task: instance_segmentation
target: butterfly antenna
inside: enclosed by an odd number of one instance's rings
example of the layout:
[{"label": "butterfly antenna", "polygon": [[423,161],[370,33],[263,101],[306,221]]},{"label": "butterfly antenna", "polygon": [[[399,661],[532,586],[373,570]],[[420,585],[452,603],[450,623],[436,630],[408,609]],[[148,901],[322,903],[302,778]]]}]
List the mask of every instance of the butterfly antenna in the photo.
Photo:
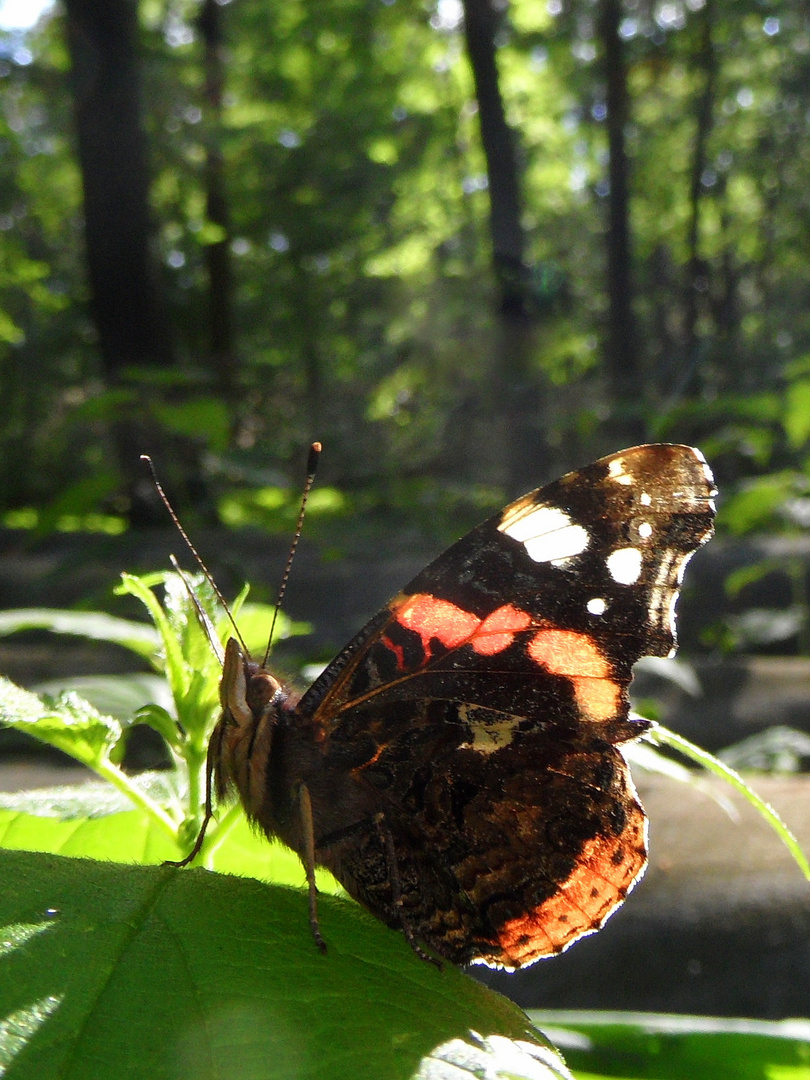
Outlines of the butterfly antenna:
[{"label": "butterfly antenna", "polygon": [[[182,538],[226,614],[237,640],[245,655],[249,657],[249,652],[229,607],[214,579],[182,525],[169,500],[158,478],[151,456],[144,454],[139,457],[147,464],[156,490]],[[188,582],[172,556],[173,565],[180,574],[190,593],[199,615],[202,610]],[[207,634],[211,639],[210,620],[203,613],[202,622]],[[215,647],[215,652],[221,654],[221,647]]]},{"label": "butterfly antenna", "polygon": [[189,599],[194,608],[199,622],[204,631],[213,652],[220,664],[224,666],[224,651],[211,619],[203,607],[199,598],[194,591],[191,581],[186,573],[181,567],[175,556],[171,553],[170,561],[173,568],[182,581]]},{"label": "butterfly antenna", "polygon": [[274,632],[277,619],[285,593],[296,551],[301,535],[308,497],[314,482],[318,462],[322,447],[321,442],[313,442],[309,451],[306,476],[297,523],[290,550],[280,586],[262,666],[266,665],[272,646]]}]

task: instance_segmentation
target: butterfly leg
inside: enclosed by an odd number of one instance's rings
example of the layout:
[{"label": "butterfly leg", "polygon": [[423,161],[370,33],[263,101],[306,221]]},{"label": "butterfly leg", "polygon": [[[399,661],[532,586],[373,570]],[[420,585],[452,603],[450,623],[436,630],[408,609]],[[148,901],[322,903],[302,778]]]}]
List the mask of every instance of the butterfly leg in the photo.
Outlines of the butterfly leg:
[{"label": "butterfly leg", "polygon": [[410,947],[419,958],[436,966],[439,970],[443,970],[443,963],[437,958],[426,952],[416,939],[403,911],[402,887],[393,836],[382,812],[374,816],[374,823],[383,846],[394,906],[397,910],[401,929]]},{"label": "butterfly leg", "polygon": [[313,817],[311,801],[308,789],[305,784],[301,783],[298,789],[298,796],[299,808],[304,840],[304,853],[300,856],[304,866],[308,887],[309,911],[309,919],[312,935],[316,945],[321,952],[325,954],[327,950],[326,944],[320,932],[317,911],[317,898],[318,894],[315,877],[315,847]]}]

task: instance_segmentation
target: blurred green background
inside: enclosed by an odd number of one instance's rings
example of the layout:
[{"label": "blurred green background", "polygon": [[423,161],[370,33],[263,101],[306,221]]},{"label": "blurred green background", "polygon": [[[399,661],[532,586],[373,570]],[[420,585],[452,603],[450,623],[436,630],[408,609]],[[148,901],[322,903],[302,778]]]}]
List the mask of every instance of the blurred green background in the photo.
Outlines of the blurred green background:
[{"label": "blurred green background", "polygon": [[412,527],[438,531],[449,515],[455,533],[509,496],[619,446],[655,438],[699,443],[713,463],[727,499],[720,521],[730,530],[802,527],[807,516],[810,360],[808,191],[810,187],[810,32],[802,3],[743,0],[603,1],[305,0],[71,0],[42,8],[38,0],[6,0],[0,37],[0,357],[0,512],[12,529],[113,529],[164,520],[137,457],[149,450],[187,523],[278,526],[288,483],[297,491],[305,447],[315,437],[325,442],[322,497],[336,516],[386,512]]}]

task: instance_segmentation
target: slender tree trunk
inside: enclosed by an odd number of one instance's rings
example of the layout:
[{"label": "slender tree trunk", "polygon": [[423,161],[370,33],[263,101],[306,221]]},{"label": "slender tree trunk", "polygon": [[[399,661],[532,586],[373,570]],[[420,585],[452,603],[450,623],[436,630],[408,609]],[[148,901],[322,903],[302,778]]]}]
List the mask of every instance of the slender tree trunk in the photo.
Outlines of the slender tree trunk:
[{"label": "slender tree trunk", "polygon": [[492,242],[494,271],[499,285],[501,310],[507,315],[524,316],[526,307],[525,286],[525,238],[521,221],[522,205],[515,135],[506,120],[497,67],[495,42],[496,16],[490,0],[463,0],[466,45],[475,83],[482,143],[487,164],[490,207],[490,230]]},{"label": "slender tree trunk", "polygon": [[644,438],[644,418],[629,404],[638,401],[643,391],[633,304],[632,248],[629,189],[629,167],[626,146],[626,132],[629,116],[629,99],[624,49],[619,30],[623,14],[621,0],[601,0],[599,11],[599,35],[601,39],[606,95],[609,154],[609,216],[607,240],[608,320],[605,354],[615,413],[611,423],[618,437],[632,442]]},{"label": "slender tree trunk", "polygon": [[125,367],[145,365],[162,366],[173,363],[171,336],[156,284],[157,273],[149,250],[150,224],[149,217],[146,143],[141,124],[141,90],[136,52],[137,6],[134,0],[66,0],[68,39],[72,59],[79,155],[83,185],[87,258],[94,314],[106,371],[116,377]]},{"label": "slender tree trunk", "polygon": [[[724,356],[730,358],[743,354],[737,341],[740,331],[740,315],[738,301],[739,274],[738,265],[738,244],[733,229],[733,209],[728,196],[726,174],[721,174],[718,179],[715,198],[720,207],[720,236],[722,240],[720,263],[719,286],[711,291],[713,317],[717,335],[717,342],[720,353],[715,369],[711,374],[712,380],[707,388],[705,374],[701,381],[701,390],[720,392],[727,390],[754,389],[761,385],[758,378],[759,373],[752,371],[750,365],[746,365],[745,373],[751,380],[749,386],[741,387],[739,383],[727,377],[734,368],[730,360],[724,363]],[[775,205],[778,198],[771,187],[766,194],[765,206],[769,197]],[[765,288],[763,310],[769,311],[768,290]]]},{"label": "slender tree trunk", "polygon": [[224,71],[223,7],[215,0],[204,0],[198,22],[205,50],[204,59],[206,118],[206,174],[207,219],[221,232],[222,237],[204,247],[209,281],[209,316],[210,350],[218,391],[228,400],[233,400],[237,387],[237,375],[232,333],[232,293],[231,240],[223,158],[221,147]]},{"label": "slender tree trunk", "polygon": [[465,38],[476,90],[480,131],[487,166],[493,270],[498,290],[499,323],[493,376],[486,403],[488,439],[478,441],[476,456],[486,455],[490,476],[513,489],[534,480],[545,454],[538,373],[532,370],[535,316],[532,307],[530,272],[525,261],[526,240],[522,222],[522,205],[517,140],[507,121],[499,81],[495,39],[497,17],[491,0],[463,0]]},{"label": "slender tree trunk", "polygon": [[[146,145],[141,123],[141,93],[137,50],[137,5],[135,0],[66,0],[68,46],[71,53],[79,156],[83,183],[86,253],[93,308],[104,372],[110,386],[134,389],[129,376],[138,369],[168,367],[174,363],[172,339],[166,314],[160,300],[157,269],[151,254]],[[152,520],[155,502],[138,455],[143,451],[158,452],[161,441],[160,429],[148,422],[145,412],[134,405],[112,427],[132,520]]]},{"label": "slender tree trunk", "polygon": [[695,137],[690,183],[690,213],[687,240],[688,256],[684,311],[684,346],[686,370],[691,374],[694,370],[699,346],[697,330],[701,296],[708,292],[709,286],[707,267],[700,254],[701,215],[705,190],[703,180],[707,164],[707,144],[712,130],[717,69],[717,62],[713,39],[714,0],[706,0],[701,16],[701,34],[699,60],[704,76],[704,84],[697,106]]}]

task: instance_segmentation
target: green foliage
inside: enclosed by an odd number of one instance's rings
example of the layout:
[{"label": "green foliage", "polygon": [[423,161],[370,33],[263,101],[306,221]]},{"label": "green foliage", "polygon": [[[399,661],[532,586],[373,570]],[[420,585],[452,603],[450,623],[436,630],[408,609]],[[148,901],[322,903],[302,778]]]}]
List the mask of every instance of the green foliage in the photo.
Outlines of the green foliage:
[{"label": "green foliage", "polygon": [[529,1014],[539,1028],[553,1035],[580,1080],[614,1077],[624,1080],[753,1080],[805,1080],[810,1073],[810,1022],[802,1020],[769,1023],[755,1020],[726,1020],[719,1018],[646,1014],[582,1013],[532,1010]]},{"label": "green foliage", "polygon": [[[218,509],[220,517],[224,524],[237,528],[250,525],[261,528],[267,532],[291,535],[298,517],[300,506],[300,493],[276,486],[256,488],[233,489],[220,499]],[[344,515],[349,507],[346,495],[336,488],[319,486],[310,493],[307,504],[307,527],[317,526],[320,519],[330,520],[337,515]]]},{"label": "green foliage", "polygon": [[[45,701],[0,677],[0,721],[70,755],[108,781],[146,816],[126,825],[141,837],[144,829],[162,831],[173,845],[172,856],[182,855],[192,845],[200,824],[207,744],[220,710],[219,695],[221,664],[201,626],[191,592],[222,642],[232,633],[232,624],[220,610],[210,585],[202,577],[184,578],[177,574],[167,573],[141,578],[125,573],[117,592],[136,596],[145,606],[155,627],[94,613],[29,610],[2,613],[0,635],[36,628],[114,642],[147,660],[166,679],[165,701],[148,700],[124,720],[103,713],[73,690]],[[154,797],[149,780],[130,776],[120,768],[126,734],[133,723],[150,725],[165,741],[177,771],[174,784]],[[272,611],[263,605],[246,605],[246,589],[234,604],[234,614],[239,614],[244,640],[261,655]],[[228,832],[239,820],[241,811],[235,806],[211,827],[199,858],[206,866]],[[278,616],[277,638],[306,632],[307,627]],[[34,846],[36,850],[60,851],[52,846],[62,835],[58,831]],[[37,831],[35,824],[14,817],[13,830],[27,829],[26,837]],[[121,844],[119,858],[133,857],[133,852]],[[161,605],[153,589],[163,587],[164,599]],[[29,812],[15,804],[17,814]],[[92,847],[80,853],[94,856]],[[151,684],[135,683],[150,690]]]},{"label": "green foliage", "polygon": [[[201,93],[202,51],[195,3],[140,4],[144,103],[164,293],[177,334],[179,362],[159,386],[135,372],[129,397],[101,384],[87,314],[80,237],[80,180],[73,143],[63,15],[58,11],[25,37],[33,62],[15,60],[15,41],[6,37],[0,178],[0,349],[4,350],[0,415],[0,506],[14,509],[47,507],[38,520],[42,531],[92,511],[114,512],[116,476],[109,441],[109,423],[133,409],[170,433],[197,441],[217,473],[287,460],[314,432],[326,441],[341,480],[378,480],[381,469],[433,471],[463,481],[494,482],[475,415],[491,419],[489,395],[501,342],[493,311],[485,166],[461,23],[452,7],[419,0],[243,3],[221,10],[227,45],[223,120],[216,126]],[[716,3],[635,8],[623,24],[630,102],[632,217],[644,383],[639,389],[650,431],[718,446],[734,477],[804,468],[808,430],[806,228],[808,82],[801,13],[794,1]],[[599,350],[606,298],[603,245],[607,204],[604,88],[597,24],[590,9],[574,1],[555,14],[527,0],[514,0],[498,17],[498,65],[505,108],[521,144],[528,268],[539,307],[521,379],[547,378],[554,391],[537,425],[542,438],[588,455],[606,417]],[[238,394],[227,404],[211,390],[217,376],[208,361],[206,251],[227,238],[233,262]],[[221,153],[231,226],[228,236],[206,215],[206,152]],[[753,416],[748,404],[778,403],[779,417]],[[698,120],[708,96],[709,121],[698,146]]]},{"label": "green foliage", "polygon": [[796,494],[800,479],[794,470],[783,470],[744,483],[722,503],[719,524],[733,534],[741,535],[779,524],[779,512],[789,497]]}]

